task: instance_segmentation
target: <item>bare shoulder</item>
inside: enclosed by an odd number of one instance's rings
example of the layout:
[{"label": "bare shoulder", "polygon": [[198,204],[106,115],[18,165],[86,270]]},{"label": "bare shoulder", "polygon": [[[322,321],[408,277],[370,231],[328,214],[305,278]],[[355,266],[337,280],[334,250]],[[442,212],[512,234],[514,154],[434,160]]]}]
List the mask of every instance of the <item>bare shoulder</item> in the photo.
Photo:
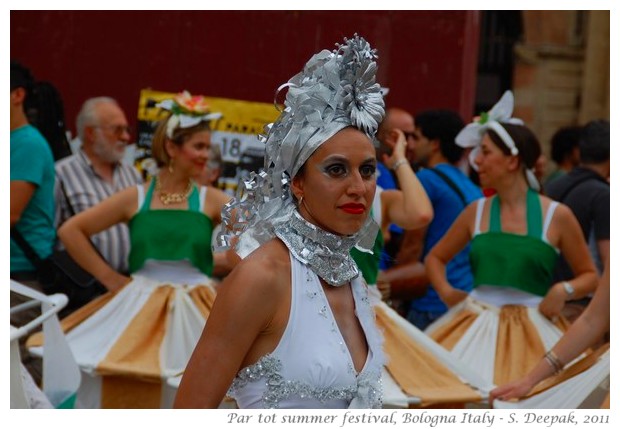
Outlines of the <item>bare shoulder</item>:
[{"label": "bare shoulder", "polygon": [[473,201],[466,206],[457,218],[462,226],[467,226],[472,232],[475,225],[474,225],[479,205],[480,204],[485,204],[485,200],[480,201],[479,199]]},{"label": "bare shoulder", "polygon": [[125,217],[131,217],[137,209],[138,201],[138,193],[137,186],[131,186],[113,194],[99,204],[90,209],[100,211],[106,213],[110,210],[125,214]]},{"label": "bare shoulder", "polygon": [[[556,207],[550,222],[547,233],[547,238],[552,245],[558,248],[565,239],[574,242],[575,234],[579,233],[581,229],[577,220],[570,208],[562,203],[558,203]],[[549,212],[548,211],[554,201],[547,197],[541,197],[541,201],[544,215],[546,217]]]},{"label": "bare shoulder", "polygon": [[213,200],[218,201],[222,201],[226,202],[232,198],[230,195],[219,189],[211,186],[207,186],[208,191],[207,194],[207,198],[211,198]]},{"label": "bare shoulder", "polygon": [[212,219],[216,223],[220,223],[221,219],[221,211],[223,207],[232,197],[226,193],[221,190],[211,186],[207,187],[206,201],[205,202],[204,213]]},{"label": "bare shoulder", "polygon": [[[553,214],[553,221],[565,222],[569,220],[573,215],[573,214],[569,207],[559,201],[557,205]],[[545,215],[551,206],[555,201],[547,196],[540,195],[541,205]]]},{"label": "bare shoulder", "polygon": [[465,207],[463,211],[469,214],[467,216],[471,216],[475,214],[478,209],[478,206],[481,204],[485,205],[483,204],[487,203],[485,198],[479,198],[471,202]]},{"label": "bare shoulder", "polygon": [[278,239],[273,239],[260,247],[246,258],[247,263],[249,268],[253,270],[254,276],[260,271],[260,276],[275,282],[283,278],[290,279],[290,276],[284,276],[284,274],[290,273],[290,263],[289,252],[285,245]]},{"label": "bare shoulder", "polygon": [[290,283],[290,274],[291,270],[288,250],[280,240],[274,239],[264,244],[238,263],[232,271],[221,284],[220,289],[237,290],[252,290],[252,294],[267,295],[280,294],[284,292]]},{"label": "bare shoulder", "polygon": [[564,233],[573,234],[581,230],[577,219],[571,209],[567,206],[561,203],[559,203],[556,208],[552,219],[551,226],[556,225],[560,231]]},{"label": "bare shoulder", "polygon": [[121,209],[126,213],[126,217],[129,218],[134,215],[138,208],[138,185],[134,185],[136,186],[131,186],[122,190],[117,193],[112,195],[110,199],[117,197],[115,204],[121,211]]},{"label": "bare shoulder", "polygon": [[[135,185],[126,188],[118,192],[117,194],[121,195],[125,198],[136,198],[137,200],[138,192],[138,186],[142,186],[144,185]],[[143,189],[147,187],[145,186],[144,186]]]}]

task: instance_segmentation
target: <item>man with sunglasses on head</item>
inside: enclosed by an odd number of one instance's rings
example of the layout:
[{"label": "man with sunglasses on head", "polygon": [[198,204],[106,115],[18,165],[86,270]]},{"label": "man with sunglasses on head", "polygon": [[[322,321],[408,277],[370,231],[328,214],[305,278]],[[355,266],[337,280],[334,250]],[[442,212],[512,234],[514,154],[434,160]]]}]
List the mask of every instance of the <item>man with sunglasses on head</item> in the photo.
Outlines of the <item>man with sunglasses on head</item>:
[{"label": "man with sunglasses on head", "polygon": [[[55,189],[56,211],[56,226],[58,227],[72,215],[88,209],[121,190],[142,182],[141,176],[136,169],[121,162],[131,138],[131,132],[125,114],[117,102],[109,97],[95,97],[85,101],[77,116],[76,125],[77,132],[82,144],[75,154],[56,162],[56,180]],[[119,224],[92,237],[93,244],[112,267],[120,272],[128,272],[129,234],[126,224]]]}]

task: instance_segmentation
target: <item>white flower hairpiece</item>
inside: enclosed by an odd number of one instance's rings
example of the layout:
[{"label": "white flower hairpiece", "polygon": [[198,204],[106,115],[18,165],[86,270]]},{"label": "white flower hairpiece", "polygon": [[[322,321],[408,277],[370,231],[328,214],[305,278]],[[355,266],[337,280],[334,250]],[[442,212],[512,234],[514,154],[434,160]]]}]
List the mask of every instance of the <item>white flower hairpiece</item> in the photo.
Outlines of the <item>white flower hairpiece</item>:
[{"label": "white flower hairpiece", "polygon": [[223,116],[218,112],[209,113],[209,106],[204,96],[193,96],[187,91],[183,91],[175,96],[173,99],[166,99],[157,104],[157,107],[170,111],[172,113],[166,125],[166,136],[171,140],[175,129],[180,128],[188,128],[196,125],[203,121],[209,121],[219,119]]},{"label": "white flower hairpiece", "polygon": [[[504,128],[501,123],[506,123],[518,125],[525,125],[521,119],[512,117],[514,106],[514,94],[508,89],[502,96],[498,102],[487,112],[483,112],[480,116],[480,118],[464,127],[455,138],[456,145],[466,148],[474,147],[469,156],[469,163],[477,172],[478,168],[474,161],[479,152],[482,139],[485,133],[489,130],[493,130],[506,145],[513,156],[517,156],[519,151],[514,141],[508,132]],[[540,187],[532,169],[526,169],[526,176],[529,186],[538,191]]]}]

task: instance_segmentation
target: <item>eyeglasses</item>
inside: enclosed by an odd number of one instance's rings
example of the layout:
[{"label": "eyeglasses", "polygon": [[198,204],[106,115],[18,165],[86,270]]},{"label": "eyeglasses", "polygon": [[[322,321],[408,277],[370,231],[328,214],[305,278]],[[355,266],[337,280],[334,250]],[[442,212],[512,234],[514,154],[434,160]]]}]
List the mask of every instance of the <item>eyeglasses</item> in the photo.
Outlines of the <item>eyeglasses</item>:
[{"label": "eyeglasses", "polygon": [[102,129],[109,130],[117,136],[120,136],[126,133],[131,135],[133,129],[129,126],[117,125],[112,125],[110,126],[93,126],[93,128],[97,128]]}]

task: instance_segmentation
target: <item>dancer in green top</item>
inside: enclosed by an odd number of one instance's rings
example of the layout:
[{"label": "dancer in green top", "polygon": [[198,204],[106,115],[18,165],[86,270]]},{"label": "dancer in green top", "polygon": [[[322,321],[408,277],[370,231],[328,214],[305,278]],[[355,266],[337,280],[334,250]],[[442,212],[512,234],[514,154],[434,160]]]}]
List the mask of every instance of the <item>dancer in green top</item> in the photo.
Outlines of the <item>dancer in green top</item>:
[{"label": "dancer in green top", "polygon": [[[478,171],[483,188],[495,189],[496,195],[472,203],[456,220],[448,232],[426,257],[427,272],[440,297],[452,310],[425,331],[452,351],[453,355],[475,369],[489,381],[498,384],[525,374],[561,335],[561,330],[552,323],[557,321],[567,300],[584,297],[595,289],[597,280],[593,263],[575,217],[567,207],[537,193],[538,184],[531,168],[542,151],[534,134],[518,120],[511,118],[513,102],[512,93],[507,92],[497,105],[479,121],[469,125],[456,137],[458,145],[474,147],[469,160]],[[474,290],[470,295],[451,286],[447,280],[445,270],[447,262],[470,241],[472,270],[474,275]],[[552,283],[552,274],[559,251],[570,261],[575,277],[568,282]]]},{"label": "dancer in green top", "polygon": [[[182,93],[173,100],[165,100],[159,105],[171,113],[160,123],[153,138],[152,153],[161,170],[150,182],[121,191],[98,205],[71,218],[59,229],[59,236],[74,259],[101,282],[110,292],[72,315],[68,334],[67,339],[82,370],[93,375],[114,375],[123,385],[117,390],[106,386],[107,378],[103,377],[104,389],[89,389],[90,395],[77,397],[91,407],[158,407],[162,399],[161,381],[177,375],[183,371],[201,332],[215,295],[214,284],[210,277],[215,267],[226,259],[210,250],[213,227],[221,222],[221,210],[230,197],[216,188],[198,186],[193,179],[201,174],[208,160],[210,145],[210,122],[222,115],[208,112],[204,98]],[[131,278],[113,270],[90,245],[88,237],[119,222],[129,223],[131,246],[129,262]],[[131,390],[139,385],[141,390]]]}]

